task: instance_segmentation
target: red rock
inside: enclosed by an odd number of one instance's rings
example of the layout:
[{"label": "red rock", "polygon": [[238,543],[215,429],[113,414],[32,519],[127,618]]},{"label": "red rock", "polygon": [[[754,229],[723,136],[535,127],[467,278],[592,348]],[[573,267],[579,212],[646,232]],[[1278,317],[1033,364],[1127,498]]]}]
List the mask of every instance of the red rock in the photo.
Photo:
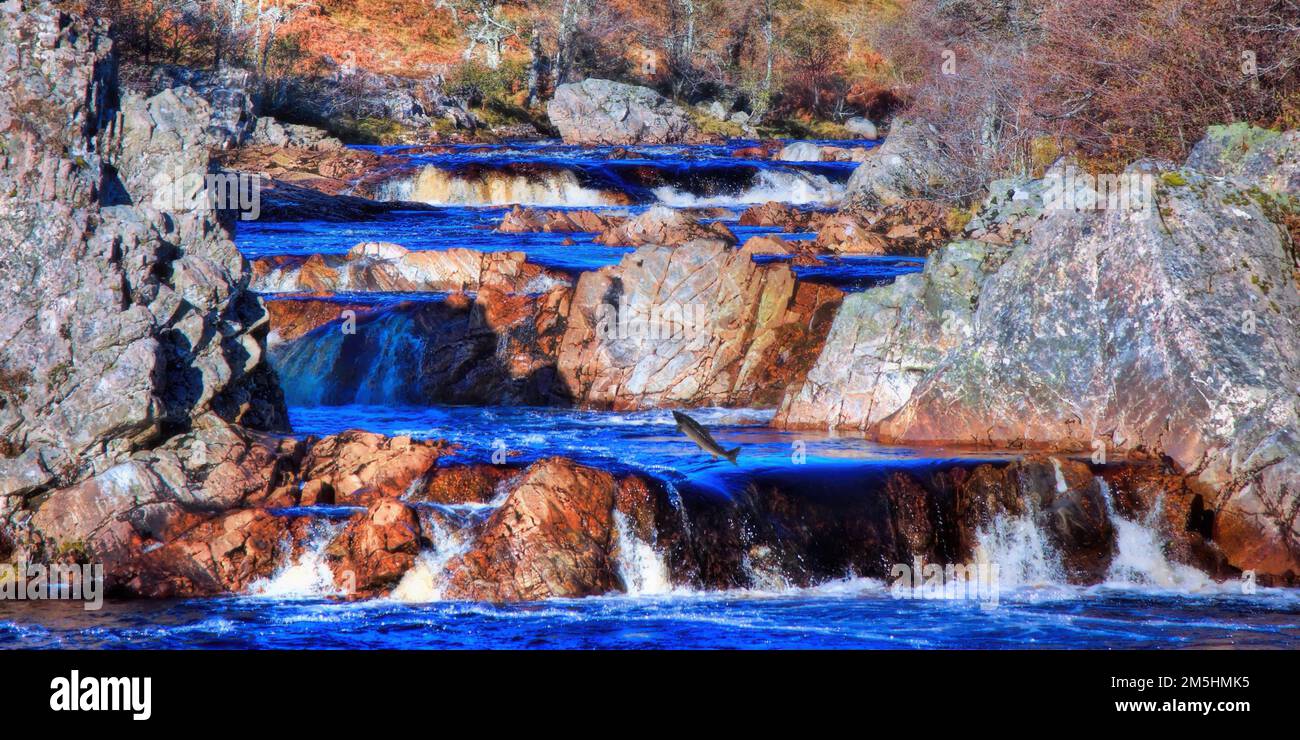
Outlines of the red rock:
[{"label": "red rock", "polygon": [[374,502],[365,514],[353,518],[343,532],[330,543],[326,550],[326,555],[337,584],[349,591],[349,595],[375,595],[395,585],[413,564],[420,549],[420,531],[418,518],[415,511],[399,501],[388,499]]},{"label": "red rock", "polygon": [[503,481],[517,474],[519,470],[503,466],[482,464],[478,465],[459,465],[439,468],[430,476],[426,485],[412,495],[409,500],[434,502],[444,504],[487,503],[495,497],[497,486]]},{"label": "red rock", "polygon": [[501,507],[491,516],[473,547],[447,565],[447,594],[449,598],[497,601],[514,601],[602,594],[619,588],[619,581],[611,551],[611,536],[617,483],[610,473],[579,465],[564,458],[551,458],[532,464]]},{"label": "red rock", "polygon": [[266,300],[265,304],[270,321],[271,331],[267,338],[268,346],[296,339],[321,326],[340,319],[345,311],[351,311],[358,316],[373,307],[368,305],[343,303],[327,300]]},{"label": "red rock", "polygon": [[597,233],[621,224],[624,218],[615,216],[606,216],[590,211],[577,211],[555,210],[516,206],[502,218],[496,230],[503,233],[558,232],[590,232]]},{"label": "red rock", "polygon": [[242,509],[219,515],[193,527],[172,542],[142,555],[135,563],[106,569],[110,575],[124,571],[130,574],[124,583],[109,583],[148,598],[166,598],[242,592],[255,580],[268,577],[286,560],[291,549],[289,520],[258,509]]},{"label": "red rock", "polygon": [[640,246],[645,245],[676,246],[697,240],[718,240],[730,245],[735,244],[738,240],[725,225],[719,222],[703,223],[687,213],[664,206],[655,206],[638,216],[606,229],[595,239],[596,243],[613,246]]},{"label": "red rock", "polygon": [[413,440],[409,437],[387,437],[377,434],[359,431],[349,431],[322,439],[313,446],[302,465],[302,479],[309,482],[318,480],[330,486],[338,504],[365,504],[377,498],[396,498],[408,492],[433,469],[440,457],[450,450],[445,443]]},{"label": "red rock", "polygon": [[822,222],[828,219],[828,214],[805,210],[796,206],[773,201],[753,206],[743,212],[739,218],[739,225],[746,226],[779,227],[788,232],[804,232],[817,230]]}]

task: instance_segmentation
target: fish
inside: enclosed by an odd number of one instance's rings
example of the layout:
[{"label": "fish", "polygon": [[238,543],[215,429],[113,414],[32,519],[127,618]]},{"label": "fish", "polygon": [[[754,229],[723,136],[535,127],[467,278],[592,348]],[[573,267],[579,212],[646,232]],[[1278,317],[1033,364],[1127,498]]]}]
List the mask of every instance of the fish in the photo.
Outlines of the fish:
[{"label": "fish", "polygon": [[673,416],[676,422],[677,428],[702,449],[707,452],[715,458],[725,458],[733,464],[738,465],[736,460],[741,448],[737,447],[729,450],[724,450],[705,427],[689,416],[678,411],[673,411]]}]

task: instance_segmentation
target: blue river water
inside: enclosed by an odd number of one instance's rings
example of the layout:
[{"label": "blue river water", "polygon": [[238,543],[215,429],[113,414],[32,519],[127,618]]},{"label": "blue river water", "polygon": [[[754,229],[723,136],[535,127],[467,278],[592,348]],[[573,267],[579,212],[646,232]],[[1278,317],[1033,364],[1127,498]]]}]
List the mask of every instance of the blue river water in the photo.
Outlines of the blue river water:
[{"label": "blue river water", "polygon": [[[66,602],[0,602],[0,648],[524,648],[921,649],[934,648],[1300,648],[1300,589],[1261,589],[1251,594],[1165,561],[1155,534],[1135,522],[1121,521],[1117,560],[1104,584],[1084,588],[1055,579],[1033,534],[1011,528],[987,542],[1007,564],[996,601],[898,598],[885,583],[848,575],[806,588],[787,587],[778,576],[746,590],[698,592],[655,583],[655,562],[625,562],[629,594],[506,605],[446,601],[401,590],[391,598],[358,602],[335,599],[310,552],[244,596],[174,601],[110,601],[94,612]],[[806,208],[832,208],[854,163],[774,161],[739,157],[736,150],[756,142],[690,147],[575,147],[546,143],[459,145],[434,149],[383,147],[376,151],[410,159],[410,179],[391,188],[393,200],[423,200],[431,210],[399,210],[352,223],[315,220],[240,223],[235,240],[245,255],[343,253],[360,241],[392,241],[414,250],[466,247],[489,251],[524,250],[533,262],[573,273],[617,263],[631,249],[591,244],[592,234],[499,234],[493,230],[512,203],[636,212],[655,203],[715,209],[706,217],[724,222],[742,238],[776,231],[736,224],[747,204],[781,199]],[[451,441],[458,449],[441,463],[484,462],[500,451],[515,465],[558,454],[600,468],[651,475],[672,487],[725,497],[764,476],[797,475],[835,487],[836,495],[877,495],[869,483],[881,471],[1004,458],[1000,454],[885,447],[851,434],[771,429],[772,409],[693,409],[725,447],[741,446],[737,464],[711,459],[677,432],[670,411],[608,412],[533,407],[294,406],[290,411],[294,433],[324,435],[352,429]],[[795,269],[800,276],[857,291],[921,268],[922,261],[900,258],[847,258]],[[336,300],[381,303],[439,298],[416,294],[349,294]],[[829,146],[861,146],[865,142],[820,142]],[[613,192],[624,202],[604,204]]]},{"label": "blue river water", "polygon": [[1092,648],[1096,649],[1293,648],[1300,646],[1300,598],[1290,591],[1273,591],[1248,597],[1223,593],[1194,595],[1105,587],[1086,589],[1053,588],[1005,595],[994,609],[973,602],[895,599],[878,583],[844,582],[796,593],[730,593],[595,597],[510,605],[451,602],[412,604],[395,601],[339,602],[324,599],[253,596],[165,602],[107,602],[100,611],[86,611],[76,604],[0,602],[0,647],[153,649],[512,649],[965,649]]}]

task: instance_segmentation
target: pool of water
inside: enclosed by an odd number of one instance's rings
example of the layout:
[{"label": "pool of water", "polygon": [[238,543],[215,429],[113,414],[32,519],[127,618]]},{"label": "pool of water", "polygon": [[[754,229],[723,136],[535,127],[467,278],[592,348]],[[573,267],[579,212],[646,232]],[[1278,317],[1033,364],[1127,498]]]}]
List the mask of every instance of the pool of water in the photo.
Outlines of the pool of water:
[{"label": "pool of water", "polygon": [[1004,594],[995,608],[974,602],[896,599],[880,583],[847,581],[791,593],[679,593],[649,597],[616,596],[512,605],[443,602],[412,604],[389,600],[349,603],[321,599],[258,596],[166,602],[110,602],[94,613],[66,603],[0,603],[0,648],[234,649],[247,648],[330,649],[664,648],[765,649],[1091,648],[1096,649],[1300,648],[1300,599],[1291,591],[1265,591],[1249,596],[1224,592],[1194,595],[1101,586],[1090,589],[1042,588]]}]

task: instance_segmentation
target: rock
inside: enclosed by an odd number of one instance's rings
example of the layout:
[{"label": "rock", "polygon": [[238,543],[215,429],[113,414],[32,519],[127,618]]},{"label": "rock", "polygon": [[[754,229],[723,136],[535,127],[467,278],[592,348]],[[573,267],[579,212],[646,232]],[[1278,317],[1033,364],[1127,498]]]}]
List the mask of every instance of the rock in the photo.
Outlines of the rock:
[{"label": "rock", "polygon": [[569,281],[567,277],[528,262],[524,252],[484,252],[461,248],[433,251],[411,251],[392,243],[364,242],[356,245],[344,255],[313,255],[309,257],[271,257],[255,261],[253,267],[253,288],[264,293],[329,293],[355,291],[402,292],[456,292],[493,288],[513,293],[543,292]]},{"label": "rock", "polygon": [[188,87],[165,91],[147,100],[129,93],[118,99],[108,41],[100,28],[42,3],[20,9],[11,3],[0,9],[7,32],[0,47],[0,93],[0,130],[4,133],[7,154],[0,169],[0,242],[10,246],[0,264],[0,284],[8,303],[0,321],[0,439],[7,454],[0,462],[1,496],[69,486],[124,462],[134,451],[156,445],[169,434],[209,415],[268,429],[284,429],[288,419],[272,374],[264,361],[265,316],[255,295],[246,290],[247,268],[217,211],[167,199],[167,182],[204,177],[210,170],[209,147],[218,144],[206,132],[212,108]]},{"label": "rock", "polygon": [[676,248],[644,247],[624,257],[619,265],[581,274],[558,357],[558,373],[569,396],[583,405],[623,409],[669,405],[775,405],[785,385],[802,376],[817,353],[841,294],[834,288],[797,281],[787,264],[755,264],[748,254],[717,242],[697,241]]},{"label": "rock", "polygon": [[644,525],[643,530],[653,531],[657,526],[647,508],[653,495],[643,487],[639,495],[609,474],[562,458],[549,458],[530,465],[500,508],[493,513],[466,554],[455,556],[447,566],[446,598],[497,601],[514,601],[587,596],[621,590],[624,586],[617,565],[618,548],[624,545],[614,517],[620,506],[633,509],[623,515]]},{"label": "rock", "polygon": [[[988,194],[975,215],[964,227],[964,232],[972,238],[1004,245],[1018,244],[1026,240],[1034,227],[1046,214],[1044,196],[1048,190],[1048,179],[1002,179],[988,184]],[[1048,170],[1048,177],[1065,177],[1073,163],[1068,160],[1062,160]]]},{"label": "rock", "polygon": [[201,522],[174,540],[142,554],[137,561],[120,568],[105,566],[110,591],[149,598],[178,598],[244,592],[254,582],[271,576],[289,557],[291,550],[291,521],[257,509],[239,509]]},{"label": "rock", "polygon": [[739,226],[781,227],[785,232],[800,232],[817,231],[829,215],[823,212],[804,209],[797,206],[773,201],[749,207],[739,216]]},{"label": "rock", "polygon": [[401,502],[391,499],[382,499],[371,504],[365,514],[354,517],[343,531],[326,548],[326,559],[335,576],[335,583],[350,595],[373,596],[380,595],[396,584],[413,564],[420,550],[420,524],[415,511]]},{"label": "rock", "polygon": [[545,209],[515,206],[503,218],[496,231],[503,233],[552,233],[556,232],[567,233],[585,232],[590,233],[599,233],[620,225],[623,221],[623,217],[603,215],[592,211],[582,210],[575,211],[569,210]]},{"label": "rock", "polygon": [[781,150],[777,156],[778,159],[783,161],[804,162],[817,162],[821,161],[821,151],[817,144],[809,142],[794,142],[787,145]]},{"label": "rock", "polygon": [[323,150],[339,150],[344,148],[343,143],[323,130],[318,128],[297,124],[282,123],[273,118],[264,116],[258,119],[249,141],[250,145],[261,146],[288,147],[298,149]]},{"label": "rock", "polygon": [[187,87],[199,94],[208,104],[211,112],[206,127],[206,133],[217,148],[226,149],[241,145],[247,141],[261,119],[257,119],[253,99],[249,91],[252,81],[248,70],[227,66],[214,70],[202,70],[171,64],[145,66],[124,65],[121,74],[125,87],[142,97],[151,97],[173,88]]},{"label": "rock", "polygon": [[546,106],[551,124],[557,128],[566,143],[605,145],[612,144],[662,144],[687,142],[697,138],[698,134],[684,111],[651,89],[594,78],[557,86],[553,97]]},{"label": "rock", "polygon": [[307,482],[320,481],[333,491],[335,502],[342,504],[367,505],[378,499],[397,498],[421,489],[441,456],[450,453],[449,446],[440,442],[415,440],[408,437],[391,437],[360,431],[348,431],[322,439],[314,445],[302,463],[302,479]]},{"label": "rock", "polygon": [[950,243],[929,258],[922,273],[899,276],[890,284],[847,295],[836,315],[820,355],[802,383],[797,382],[788,389],[774,423],[786,427],[867,429],[904,406],[918,383],[970,334],[975,302],[985,281],[999,268],[1009,249],[979,242],[967,241]]},{"label": "rock", "polygon": [[1300,198],[1300,164],[1295,153],[1300,150],[1300,130],[1279,132],[1253,127],[1240,121],[1227,126],[1210,126],[1205,136],[1189,153],[1187,167],[1212,175],[1229,178],[1238,189],[1245,190],[1255,189],[1273,195],[1287,195]]},{"label": "rock", "polygon": [[846,130],[855,135],[867,140],[874,140],[878,138],[878,133],[876,125],[867,118],[854,116],[844,122],[844,126]]},{"label": "rock", "polygon": [[572,401],[555,381],[558,347],[565,330],[572,289],[560,285],[538,296],[481,287],[473,298],[459,293],[442,300],[424,300],[379,307],[356,315],[354,324],[336,320],[292,341],[277,344],[270,357],[284,381],[285,392],[291,403],[307,405],[359,403],[426,405],[432,403],[483,404],[566,404]]},{"label": "rock", "polygon": [[1216,537],[1232,566],[1278,577],[1299,571],[1296,523],[1275,513],[1292,507],[1297,484],[1296,388],[1300,388],[1300,348],[1293,340],[1300,325],[1300,302],[1282,233],[1263,207],[1228,184],[1187,169],[1168,177],[1139,162],[1127,174],[1156,176],[1156,203],[1143,211],[1053,209],[981,291],[971,337],[947,355],[896,414],[880,423],[880,438],[901,443],[975,442],[996,445],[1038,445],[1061,449],[1105,448],[1166,457],[1188,475],[1216,513]]},{"label": "rock", "polygon": [[909,198],[923,197],[946,184],[949,179],[945,165],[947,158],[932,132],[926,124],[896,119],[884,141],[865,162],[856,169],[846,185],[845,202],[870,208],[893,204]]},{"label": "rock", "polygon": [[270,321],[271,329],[267,336],[267,345],[269,349],[288,341],[292,341],[324,325],[342,319],[347,311],[352,311],[355,316],[373,309],[372,305],[327,300],[295,299],[267,300],[265,305]]},{"label": "rock", "polygon": [[820,251],[860,255],[886,255],[887,243],[882,235],[871,230],[870,225],[858,216],[846,213],[838,213],[821,220],[815,244]]},{"label": "rock", "polygon": [[500,485],[519,473],[516,469],[498,465],[479,464],[475,465],[457,465],[435,469],[428,478],[428,483],[406,498],[410,501],[421,501],[452,505],[470,503],[487,504],[496,497]]},{"label": "rock", "polygon": [[821,161],[836,162],[865,162],[874,155],[872,148],[864,147],[851,147],[821,146],[819,154]]},{"label": "rock", "polygon": [[948,210],[942,205],[929,201],[912,200],[899,202],[876,210],[846,209],[816,220],[819,232],[814,245],[821,250],[848,254],[925,256],[947,242],[950,237]]},{"label": "rock", "polygon": [[609,227],[594,239],[597,243],[613,246],[641,246],[646,245],[677,246],[695,240],[716,240],[733,246],[737,241],[735,235],[723,224],[719,222],[704,224],[692,216],[679,210],[660,205],[656,205],[635,217]]},{"label": "rock", "polygon": [[780,238],[757,236],[747,240],[741,249],[742,253],[752,255],[788,255],[796,251],[789,243]]}]

